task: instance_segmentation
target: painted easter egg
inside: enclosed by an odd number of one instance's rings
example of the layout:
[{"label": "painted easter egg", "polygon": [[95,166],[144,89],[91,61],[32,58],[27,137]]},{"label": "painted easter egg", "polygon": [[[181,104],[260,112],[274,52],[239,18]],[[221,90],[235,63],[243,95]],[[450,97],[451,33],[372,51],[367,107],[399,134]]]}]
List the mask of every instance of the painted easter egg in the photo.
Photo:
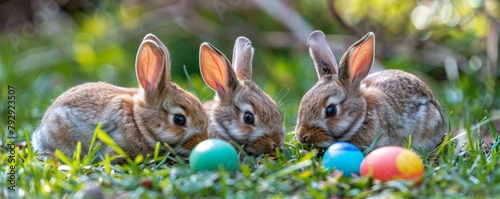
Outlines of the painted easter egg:
[{"label": "painted easter egg", "polygon": [[355,146],[349,143],[345,142],[338,142],[331,145],[325,152],[323,156],[322,164],[325,168],[329,169],[335,169],[338,171],[342,171],[344,177],[349,177],[353,174],[360,175],[360,166],[362,161],[364,157],[360,150]]},{"label": "painted easter egg", "polygon": [[393,180],[408,180],[417,183],[420,181],[424,173],[424,167],[421,158],[414,152],[406,148],[395,146],[387,146],[376,149],[367,155],[363,161],[362,160],[360,171],[362,176],[368,176],[380,181],[385,182]]},{"label": "painted easter egg", "polygon": [[225,141],[220,139],[209,139],[201,142],[194,147],[190,154],[189,163],[191,168],[196,171],[212,171],[217,170],[221,167],[228,171],[234,171],[238,170],[239,166],[239,159],[237,153],[235,149],[232,145]]}]

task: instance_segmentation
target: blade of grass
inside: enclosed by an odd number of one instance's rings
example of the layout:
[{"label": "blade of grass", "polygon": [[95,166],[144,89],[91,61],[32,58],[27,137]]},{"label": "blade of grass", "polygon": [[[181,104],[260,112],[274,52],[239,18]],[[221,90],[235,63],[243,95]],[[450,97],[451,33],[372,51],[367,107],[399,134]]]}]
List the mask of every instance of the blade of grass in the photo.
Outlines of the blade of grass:
[{"label": "blade of grass", "polygon": [[157,169],[161,166],[165,164],[168,159],[168,158],[170,155],[170,153],[167,153],[161,161],[154,167],[153,168],[152,170],[156,170]]},{"label": "blade of grass", "polygon": [[157,142],[155,146],[154,157],[153,155],[154,161],[155,161],[159,160],[158,159],[161,145],[160,142]]},{"label": "blade of grass", "polygon": [[28,158],[29,156],[28,160],[32,159],[31,158],[31,157],[35,157],[32,149],[30,137],[28,129],[25,129],[25,133],[26,145],[27,143],[26,147],[28,152]]},{"label": "blade of grass", "polygon": [[80,163],[81,151],[81,147],[82,145],[80,141],[78,141],[77,144],[76,148],[73,154],[74,164],[75,164],[79,165]]},{"label": "blade of grass", "polygon": [[103,143],[110,147],[118,154],[124,157],[127,157],[127,155],[123,149],[117,145],[107,133],[103,131],[99,128],[96,128],[97,136]]},{"label": "blade of grass", "polygon": [[96,128],[92,137],[91,142],[89,146],[89,149],[87,155],[90,155],[92,151],[93,147],[100,129],[101,129],[101,125],[103,124],[99,123],[98,124]]},{"label": "blade of grass", "polygon": [[412,141],[412,135],[411,134],[408,136],[407,149],[411,149]]},{"label": "blade of grass", "polygon": [[376,145],[384,133],[383,132],[379,134],[375,139],[370,146],[366,148],[363,152],[365,156],[373,150],[376,146]]},{"label": "blade of grass", "polygon": [[72,160],[59,150],[56,150],[55,153],[56,157],[60,160],[65,164],[73,168],[74,167],[78,166],[76,165],[74,165]]}]

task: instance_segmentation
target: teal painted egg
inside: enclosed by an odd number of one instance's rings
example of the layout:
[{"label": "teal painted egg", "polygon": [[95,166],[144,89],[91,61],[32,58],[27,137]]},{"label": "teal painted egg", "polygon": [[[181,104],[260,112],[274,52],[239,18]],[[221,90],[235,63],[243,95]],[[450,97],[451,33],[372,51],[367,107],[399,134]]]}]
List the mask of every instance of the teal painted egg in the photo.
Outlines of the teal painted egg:
[{"label": "teal painted egg", "polygon": [[225,141],[220,139],[209,139],[201,142],[193,148],[190,154],[189,163],[191,168],[196,171],[211,171],[218,170],[221,165],[225,170],[230,171],[234,171],[238,170],[239,166],[239,159],[237,153],[235,149],[232,145]]},{"label": "teal painted egg", "polygon": [[360,175],[360,166],[364,158],[364,156],[359,149],[355,146],[349,143],[345,142],[338,142],[331,145],[325,152],[323,156],[322,164],[327,170],[335,169],[343,172],[343,177],[351,177],[352,174]]}]

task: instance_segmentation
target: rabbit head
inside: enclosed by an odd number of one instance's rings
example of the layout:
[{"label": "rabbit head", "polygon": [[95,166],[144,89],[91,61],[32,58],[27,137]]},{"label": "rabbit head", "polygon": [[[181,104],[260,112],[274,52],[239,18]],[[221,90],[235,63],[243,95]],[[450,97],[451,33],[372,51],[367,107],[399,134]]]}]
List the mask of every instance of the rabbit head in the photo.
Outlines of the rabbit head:
[{"label": "rabbit head", "polygon": [[200,48],[200,67],[202,76],[205,82],[210,88],[216,92],[216,96],[214,100],[205,104],[209,117],[208,135],[212,138],[219,138],[230,141],[234,141],[241,145],[246,152],[254,155],[258,155],[264,153],[273,153],[276,147],[280,146],[284,140],[285,134],[279,110],[272,98],[262,90],[252,80],[252,68],[253,48],[250,40],[245,37],[238,37],[234,47],[232,64],[227,60],[226,56],[209,43],[203,43]]},{"label": "rabbit head", "polygon": [[207,132],[208,120],[202,104],[196,97],[170,81],[170,70],[171,68],[169,54],[167,49],[158,38],[151,34],[147,34],[137,52],[136,67],[136,72],[138,80],[140,84],[139,94],[135,95],[135,120],[139,129],[145,137],[149,145],[154,148],[156,142],[167,143],[181,156],[188,156],[192,148],[201,141],[207,138]]},{"label": "rabbit head", "polygon": [[370,32],[350,47],[342,58],[337,68],[336,60],[327,42],[324,34],[320,31],[314,31],[308,38],[307,43],[309,48],[310,54],[313,59],[318,77],[318,81],[303,97],[300,103],[296,128],[296,136],[299,141],[306,144],[315,144],[321,147],[327,147],[337,141],[347,141],[355,134],[362,124],[365,118],[367,106],[366,100],[359,92],[360,82],[369,74],[374,57],[374,34]]}]

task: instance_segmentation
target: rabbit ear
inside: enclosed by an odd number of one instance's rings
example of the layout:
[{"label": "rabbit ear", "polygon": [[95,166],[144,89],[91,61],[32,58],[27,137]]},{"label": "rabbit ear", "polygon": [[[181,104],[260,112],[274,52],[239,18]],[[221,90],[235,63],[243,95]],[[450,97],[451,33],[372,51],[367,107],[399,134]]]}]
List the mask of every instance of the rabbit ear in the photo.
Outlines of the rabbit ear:
[{"label": "rabbit ear", "polygon": [[324,77],[329,77],[332,75],[337,74],[337,67],[336,60],[329,46],[325,36],[322,31],[316,30],[310,34],[307,40],[307,44],[309,48],[310,55],[314,62],[319,79],[322,79]]},{"label": "rabbit ear", "polygon": [[375,48],[375,38],[373,33],[369,31],[369,33],[355,43],[348,49],[346,53],[343,57],[341,61],[341,67],[340,71],[339,78],[345,82],[352,85],[359,85],[360,81],[364,79],[368,74],[372,66],[374,58]]},{"label": "rabbit ear", "polygon": [[248,38],[241,36],[239,37],[238,37],[235,43],[233,51],[232,63],[237,75],[238,79],[243,80],[251,80],[252,74],[252,61],[254,52],[251,41]]},{"label": "rabbit ear", "polygon": [[237,79],[236,75],[231,67],[231,65],[227,59],[224,54],[223,54],[212,45],[206,42],[200,46],[200,68],[201,74],[206,84],[212,89],[217,92],[218,95],[221,100],[227,99],[231,99],[233,93],[239,83]]},{"label": "rabbit ear", "polygon": [[163,82],[169,82],[170,80],[169,73],[170,75],[170,60],[167,48],[162,44],[160,40],[151,34],[147,34],[143,40],[139,48],[136,59],[136,74],[139,82],[142,88],[148,92],[153,93],[157,90],[163,79]]}]

